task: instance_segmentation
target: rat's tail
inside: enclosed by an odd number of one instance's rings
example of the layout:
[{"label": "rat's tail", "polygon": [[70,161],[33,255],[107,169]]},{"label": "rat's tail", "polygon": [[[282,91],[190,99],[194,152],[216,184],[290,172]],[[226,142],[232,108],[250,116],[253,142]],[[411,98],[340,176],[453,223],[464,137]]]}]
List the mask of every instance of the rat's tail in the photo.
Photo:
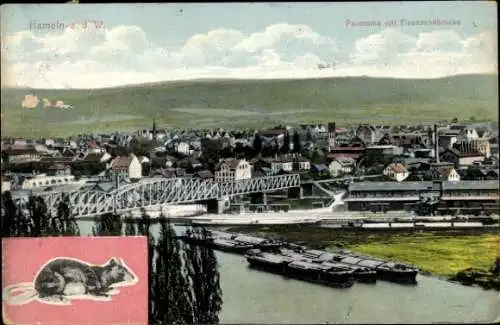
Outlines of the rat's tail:
[{"label": "rat's tail", "polygon": [[29,303],[33,300],[38,296],[38,292],[34,288],[33,283],[30,282],[20,283],[13,285],[4,288],[2,293],[4,302],[10,305],[21,305]]}]

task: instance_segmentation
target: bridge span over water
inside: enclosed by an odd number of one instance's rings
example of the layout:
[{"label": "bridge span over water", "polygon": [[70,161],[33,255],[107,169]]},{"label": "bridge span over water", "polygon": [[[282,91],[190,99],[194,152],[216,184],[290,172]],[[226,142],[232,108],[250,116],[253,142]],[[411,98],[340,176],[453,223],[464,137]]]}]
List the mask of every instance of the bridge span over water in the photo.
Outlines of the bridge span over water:
[{"label": "bridge span over water", "polygon": [[[237,195],[271,192],[300,186],[300,176],[296,174],[282,175],[254,178],[229,182],[217,182],[212,179],[207,180],[196,178],[148,178],[122,186],[109,192],[94,190],[57,191],[39,192],[35,194],[45,200],[49,211],[56,213],[59,203],[64,200],[68,202],[73,215],[77,217],[84,217],[95,216],[110,213],[124,213],[137,209],[166,204],[176,204],[214,201],[219,202],[225,198]],[[24,196],[14,197],[15,202],[23,208],[27,208],[28,197]]]}]

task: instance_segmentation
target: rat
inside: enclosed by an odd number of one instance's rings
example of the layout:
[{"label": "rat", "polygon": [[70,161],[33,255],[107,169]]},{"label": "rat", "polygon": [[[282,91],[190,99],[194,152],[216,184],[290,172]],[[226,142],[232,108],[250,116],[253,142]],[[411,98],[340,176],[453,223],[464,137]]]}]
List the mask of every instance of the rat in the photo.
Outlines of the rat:
[{"label": "rat", "polygon": [[62,304],[69,305],[71,299],[87,299],[105,301],[110,301],[112,296],[119,293],[116,287],[135,285],[138,281],[137,277],[121,258],[112,258],[106,263],[102,265],[92,265],[77,259],[64,257],[60,257],[51,260],[42,267],[37,274],[33,282],[22,283],[9,286],[3,290],[3,300],[7,303],[13,305],[20,305],[28,303],[36,299],[42,302],[53,304]]}]

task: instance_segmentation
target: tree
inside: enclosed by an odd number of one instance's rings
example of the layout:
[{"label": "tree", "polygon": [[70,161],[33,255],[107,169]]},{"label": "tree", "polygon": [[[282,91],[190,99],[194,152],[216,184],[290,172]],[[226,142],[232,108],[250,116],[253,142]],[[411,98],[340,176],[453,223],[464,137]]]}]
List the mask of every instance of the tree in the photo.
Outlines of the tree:
[{"label": "tree", "polygon": [[31,224],[30,230],[29,232],[31,236],[36,237],[50,235],[49,222],[48,210],[47,206],[42,198],[38,196],[30,196],[28,199],[28,210],[30,219],[28,224]]},{"label": "tree", "polygon": [[153,299],[154,307],[152,317],[153,321],[162,324],[192,324],[196,323],[196,319],[193,307],[193,300],[190,296],[190,284],[187,278],[182,264],[180,243],[176,238],[175,231],[168,221],[164,216],[160,216],[160,234],[158,240],[157,250],[158,256],[156,260],[156,293]]},{"label": "tree", "polygon": [[296,130],[293,135],[293,140],[292,138],[293,144],[293,152],[297,153],[301,153],[301,147],[300,136]]},{"label": "tree", "polygon": [[142,208],[141,211],[141,217],[138,221],[137,223],[138,229],[138,233],[149,238],[150,234],[150,229],[151,221],[150,217],[146,212],[144,208]]},{"label": "tree", "polygon": [[93,236],[120,236],[122,233],[122,228],[123,224],[120,215],[111,213],[109,213],[101,216],[98,216],[94,219],[95,223],[93,230]]},{"label": "tree", "polygon": [[285,154],[289,152],[290,148],[290,136],[288,132],[286,132],[284,136],[283,142],[283,146],[281,148],[281,153]]},{"label": "tree", "polygon": [[136,236],[137,234],[136,224],[134,218],[131,216],[129,216],[124,219],[125,225],[124,235],[127,236]]},{"label": "tree", "polygon": [[51,221],[54,222],[53,226],[49,228],[51,228],[51,232],[55,234],[59,234],[65,236],[79,236],[80,232],[79,227],[76,221],[76,218],[72,215],[70,205],[70,201],[68,195],[63,194],[63,198],[59,203],[57,209],[57,213],[56,218],[51,218]]},{"label": "tree", "polygon": [[16,220],[17,218],[17,208],[12,198],[12,194],[10,191],[6,191],[2,196],[1,224],[2,234],[3,237],[7,237],[12,236],[17,232],[15,228],[16,228],[17,224]]},{"label": "tree", "polygon": [[256,133],[254,137],[253,144],[253,148],[255,152],[255,155],[257,155],[262,152],[262,139],[259,134]]},{"label": "tree", "polygon": [[[193,290],[195,313],[197,317],[197,323],[202,324],[217,324],[219,321],[218,315],[221,309],[222,303],[222,292],[220,287],[219,274],[217,268],[217,260],[213,249],[202,246],[196,246],[186,245],[186,253],[187,257],[190,262],[188,271],[191,277],[193,285]],[[198,228],[191,231],[197,236],[206,238],[207,234],[207,230]]]}]

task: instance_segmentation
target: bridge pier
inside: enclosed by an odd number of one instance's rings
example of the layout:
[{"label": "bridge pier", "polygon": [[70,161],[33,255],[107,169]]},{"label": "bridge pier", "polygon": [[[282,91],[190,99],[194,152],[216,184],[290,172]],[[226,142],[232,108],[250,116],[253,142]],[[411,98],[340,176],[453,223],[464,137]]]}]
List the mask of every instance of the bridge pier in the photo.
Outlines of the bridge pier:
[{"label": "bridge pier", "polygon": [[302,187],[293,187],[288,189],[288,198],[295,198],[293,199],[302,198],[303,196],[303,191]]},{"label": "bridge pier", "polygon": [[207,213],[212,214],[219,214],[223,213],[224,209],[224,202],[223,200],[211,199],[213,200],[208,200],[206,201],[207,209]]},{"label": "bridge pier", "polygon": [[266,193],[258,192],[256,193],[251,193],[250,196],[250,203],[253,204],[258,204],[267,205],[267,195]]},{"label": "bridge pier", "polygon": [[313,184],[303,184],[302,186],[301,184],[302,194],[304,196],[313,196]]}]

